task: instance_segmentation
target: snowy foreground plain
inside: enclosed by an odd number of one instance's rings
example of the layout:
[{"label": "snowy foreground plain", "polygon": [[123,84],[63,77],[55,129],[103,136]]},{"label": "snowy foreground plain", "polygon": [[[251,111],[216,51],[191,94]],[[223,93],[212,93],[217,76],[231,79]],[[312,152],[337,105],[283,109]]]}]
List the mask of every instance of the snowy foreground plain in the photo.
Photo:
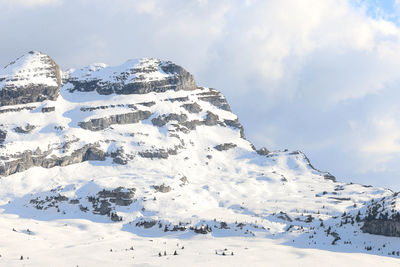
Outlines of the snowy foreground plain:
[{"label": "snowy foreground plain", "polygon": [[[282,240],[275,240],[263,238],[231,237],[194,236],[190,238],[160,237],[151,238],[120,231],[119,225],[96,223],[80,219],[45,222],[28,219],[20,219],[14,216],[1,216],[1,238],[0,246],[3,256],[0,266],[124,266],[289,266],[400,266],[399,259],[359,253],[332,252],[327,250],[298,248],[281,244]],[[35,235],[28,235],[22,231],[30,226]],[[14,225],[20,232],[12,232],[9,225]],[[167,251],[167,256],[159,257],[157,253]],[[227,248],[227,256],[222,256],[222,251]],[[172,255],[176,249],[178,256]],[[214,254],[216,249],[220,255]],[[21,255],[26,259],[20,260]],[[229,255],[234,251],[234,256]]]},{"label": "snowy foreground plain", "polygon": [[[13,205],[3,202],[0,218],[0,251],[2,256],[0,262],[0,266],[111,266],[115,264],[119,266],[243,266],[247,265],[258,266],[400,266],[400,259],[364,253],[359,248],[341,244],[333,246],[330,244],[332,240],[323,233],[317,239],[318,245],[310,245],[308,238],[301,238],[298,233],[287,234],[278,228],[286,226],[278,222],[275,229],[265,232],[254,232],[254,236],[227,230],[213,232],[205,235],[192,233],[169,232],[166,234],[158,229],[143,229],[130,226],[126,221],[112,222],[108,219],[98,215],[83,214],[76,210],[66,210],[66,214],[60,214],[55,209],[49,210],[44,214],[28,206],[22,207],[23,198]],[[97,182],[104,187],[112,187],[112,183],[135,184],[135,179],[126,178],[128,174],[136,177],[131,173],[125,173],[123,181],[108,176],[113,172],[120,174],[130,169],[128,166],[118,166],[111,172],[109,166],[102,166],[86,162],[79,164],[48,170],[33,168],[22,174],[17,174],[1,180],[1,195],[27,195],[19,190],[27,188],[49,187],[63,177],[68,177],[85,171],[98,177]],[[198,215],[204,218],[223,218],[228,222],[240,220],[245,221],[255,221],[253,216],[241,215],[234,212],[222,212],[211,203],[204,203],[204,199],[192,195],[183,202],[197,203],[205,209]],[[366,241],[370,244],[391,244],[392,249],[400,244],[398,238],[364,234],[359,236],[347,238],[360,246]],[[199,217],[185,212],[190,207],[179,209],[171,203],[159,209],[168,209],[165,213],[182,220],[189,218],[195,220]],[[126,210],[122,210],[118,213],[127,218],[139,216]],[[270,222],[258,217],[258,223],[271,226]],[[162,192],[154,194],[163,202]],[[19,184],[20,188],[9,189],[14,184]],[[179,197],[175,192],[170,198]],[[62,179],[64,184],[70,182],[66,179]],[[178,255],[173,255],[176,250]],[[154,173],[160,173],[154,169]],[[193,187],[197,187],[195,181]]]},{"label": "snowy foreground plain", "polygon": [[[255,148],[244,136],[242,127],[223,96],[214,89],[196,86],[190,75],[175,64],[154,59],[131,60],[118,67],[108,67],[104,64],[97,64],[78,70],[60,71],[49,57],[39,52],[31,52],[5,68],[0,74],[0,89],[14,91],[20,89],[29,90],[23,101],[30,97],[29,88],[51,86],[53,99],[23,103],[0,106],[0,157],[0,266],[278,266],[400,266],[400,237],[377,235],[366,232],[379,231],[375,225],[389,222],[390,235],[398,233],[391,227],[399,221],[400,201],[395,193],[387,189],[337,181],[331,174],[315,169],[304,154],[298,151],[269,151]],[[147,92],[134,93],[125,91],[145,87]]]}]

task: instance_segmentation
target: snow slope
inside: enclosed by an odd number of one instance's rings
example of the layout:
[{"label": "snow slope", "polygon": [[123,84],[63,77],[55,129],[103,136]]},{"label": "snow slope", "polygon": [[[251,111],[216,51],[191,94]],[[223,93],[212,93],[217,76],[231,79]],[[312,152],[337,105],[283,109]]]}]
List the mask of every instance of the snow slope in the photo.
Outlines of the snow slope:
[{"label": "snow slope", "polygon": [[[258,150],[245,138],[243,128],[222,94],[214,89],[197,86],[189,73],[175,64],[155,59],[131,60],[120,66],[110,67],[104,64],[95,64],[85,68],[61,73],[62,81],[57,98],[0,106],[0,174],[0,234],[0,265],[9,266],[109,266],[115,262],[123,266],[195,265],[242,266],[250,262],[255,266],[264,266],[268,263],[280,266],[319,266],[322,262],[327,266],[365,264],[369,266],[399,265],[400,239],[399,203],[396,194],[389,189],[337,182],[331,174],[315,169],[302,152]],[[37,61],[26,55],[21,65]],[[40,58],[43,54],[33,53]]]}]

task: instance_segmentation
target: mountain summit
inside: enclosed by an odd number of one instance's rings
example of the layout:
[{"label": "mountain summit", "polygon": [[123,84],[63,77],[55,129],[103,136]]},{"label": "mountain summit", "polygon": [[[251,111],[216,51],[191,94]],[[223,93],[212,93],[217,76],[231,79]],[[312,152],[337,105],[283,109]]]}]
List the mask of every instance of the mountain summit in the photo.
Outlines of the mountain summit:
[{"label": "mountain summit", "polygon": [[[245,137],[243,128],[224,96],[215,89],[198,86],[190,73],[172,62],[149,58],[130,60],[119,66],[95,64],[79,69],[62,71],[50,57],[40,52],[30,52],[0,70],[0,216],[5,222],[27,225],[27,221],[52,230],[56,222],[80,223],[85,219],[89,233],[99,239],[97,229],[112,229],[117,237],[128,234],[140,237],[195,239],[200,235],[212,239],[216,237],[229,237],[252,238],[259,241],[277,239],[290,246],[342,251],[364,252],[395,257],[399,256],[400,238],[400,204],[397,194],[387,189],[338,182],[331,174],[315,169],[301,151],[269,151],[265,148],[257,149]],[[44,247],[52,245],[39,232],[35,235]],[[77,225],[71,232],[78,233],[82,229]]]},{"label": "mountain summit", "polygon": [[22,104],[47,100],[56,100],[61,84],[61,73],[57,64],[49,56],[39,52],[32,51],[17,59],[6,66],[0,71],[0,106],[9,105]]}]

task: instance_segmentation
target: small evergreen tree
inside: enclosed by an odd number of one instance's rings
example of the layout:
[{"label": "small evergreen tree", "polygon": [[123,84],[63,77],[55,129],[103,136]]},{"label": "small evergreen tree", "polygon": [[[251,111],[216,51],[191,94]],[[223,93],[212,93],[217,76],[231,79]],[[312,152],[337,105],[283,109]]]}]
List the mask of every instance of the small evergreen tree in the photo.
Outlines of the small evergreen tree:
[{"label": "small evergreen tree", "polygon": [[359,210],[356,216],[356,222],[360,222],[361,220],[360,216],[361,214]]}]

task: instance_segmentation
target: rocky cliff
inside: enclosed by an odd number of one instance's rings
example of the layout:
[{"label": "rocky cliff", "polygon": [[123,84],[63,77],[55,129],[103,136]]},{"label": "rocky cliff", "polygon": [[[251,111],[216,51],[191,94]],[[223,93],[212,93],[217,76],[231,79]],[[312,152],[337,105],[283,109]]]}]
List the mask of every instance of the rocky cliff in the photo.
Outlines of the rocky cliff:
[{"label": "rocky cliff", "polygon": [[333,246],[337,249],[372,252],[380,254],[396,251],[397,241],[375,240],[374,235],[398,237],[400,207],[397,203],[397,195],[387,189],[342,183],[329,173],[320,171],[312,165],[306,155],[299,151],[270,151],[266,148],[257,149],[245,138],[244,129],[223,95],[215,89],[196,85],[193,75],[174,63],[157,59],[130,60],[119,66],[96,64],[84,68],[62,71],[50,57],[40,52],[30,52],[5,67],[0,73],[0,217],[15,214],[44,221],[82,218],[95,222],[112,222],[120,225],[121,230],[145,236],[163,236],[173,234],[183,237],[192,234],[290,239],[289,245],[312,247]]},{"label": "rocky cliff", "polygon": [[61,73],[59,68],[52,58],[42,53],[34,51],[32,51],[27,54],[17,59],[6,66],[0,71],[0,106],[23,104],[35,102],[40,102],[46,100],[56,100],[59,94],[61,83]]},{"label": "rocky cliff", "polygon": [[[213,89],[197,87],[192,75],[181,67],[169,62],[153,59],[130,60],[121,66],[111,67],[104,64],[97,64],[77,70],[71,70],[61,73],[57,65],[50,57],[39,52],[30,52],[3,68],[0,102],[9,106],[0,108],[1,124],[1,141],[3,145],[0,149],[2,163],[0,167],[0,175],[8,175],[24,171],[35,166],[46,168],[57,166],[64,166],[89,160],[104,160],[108,157],[114,158],[114,162],[125,163],[136,156],[151,158],[166,158],[171,154],[176,154],[178,150],[188,148],[185,142],[189,133],[200,126],[217,126],[230,128],[244,139],[244,131],[236,116],[232,114],[224,96]],[[138,129],[144,125],[153,125],[163,131],[167,130],[165,141],[161,147],[150,138],[141,138],[139,134],[144,134]],[[136,146],[128,145],[127,141],[115,136],[119,131],[112,130],[116,126],[138,143]],[[19,115],[17,120],[10,119],[10,114]],[[247,141],[242,140],[243,144],[250,145]],[[120,125],[127,125],[123,131]],[[110,94],[112,98],[102,97]],[[26,105],[9,105],[30,103]],[[122,99],[119,95],[125,95]]]}]

